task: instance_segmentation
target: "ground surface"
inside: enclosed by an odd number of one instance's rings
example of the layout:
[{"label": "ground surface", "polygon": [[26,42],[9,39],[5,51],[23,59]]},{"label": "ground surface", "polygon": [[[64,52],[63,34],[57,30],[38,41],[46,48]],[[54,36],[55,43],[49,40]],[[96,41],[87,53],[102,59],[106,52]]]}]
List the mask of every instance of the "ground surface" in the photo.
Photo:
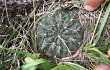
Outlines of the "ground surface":
[{"label": "ground surface", "polygon": [[[71,18],[72,16],[74,20],[75,16],[80,22],[84,30],[84,32],[82,44],[80,50],[76,51],[77,53],[74,54],[75,56],[73,61],[75,61],[87,68],[90,69],[91,69],[91,65],[90,60],[86,57],[85,56],[85,50],[83,53],[82,47],[83,47],[88,44],[92,44],[93,41],[97,34],[96,35],[97,29],[96,31],[95,29],[95,25],[96,27],[98,23],[98,27],[101,27],[99,26],[102,20],[102,18],[106,9],[107,3],[104,7],[101,7],[96,10],[92,12],[87,12],[89,11],[84,10],[83,5],[83,1],[80,0],[68,1],[64,3],[62,2],[56,2],[49,0],[42,0],[34,2],[29,1],[29,3],[25,1],[26,2],[20,1],[20,2],[15,0],[14,4],[13,1],[9,0],[10,1],[6,3],[5,0],[0,0],[0,37],[0,44],[8,48],[14,49],[15,50],[26,51],[32,53],[36,53],[37,51],[36,34],[36,30],[35,32],[36,27],[36,23],[32,24],[33,20],[34,22],[35,20],[32,15],[35,14],[37,18],[46,13],[50,13],[51,14],[55,12],[55,11],[60,9],[64,9],[70,12]],[[10,69],[13,70],[20,67],[24,62],[23,60],[25,56],[22,56],[15,53],[11,53],[8,51],[4,51],[2,50],[0,54],[0,61],[3,65],[4,70]],[[110,40],[109,36],[110,34],[110,16],[107,21],[107,23],[105,29],[104,34],[100,39],[98,44],[96,45],[99,46],[103,46],[101,45],[107,46]],[[105,51],[107,48],[108,47],[105,47]],[[51,60],[53,59],[48,58]],[[95,32],[93,31],[95,30]],[[37,11],[34,11],[35,10]],[[33,13],[34,12],[36,13]]]}]

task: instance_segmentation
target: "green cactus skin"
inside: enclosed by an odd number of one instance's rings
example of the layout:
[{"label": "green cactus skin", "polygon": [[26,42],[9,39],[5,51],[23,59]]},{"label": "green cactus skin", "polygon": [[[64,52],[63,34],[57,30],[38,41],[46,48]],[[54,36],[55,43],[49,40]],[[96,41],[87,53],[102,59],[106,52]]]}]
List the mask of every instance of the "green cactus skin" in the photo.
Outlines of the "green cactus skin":
[{"label": "green cactus skin", "polygon": [[39,23],[37,27],[37,36],[38,50],[43,53],[47,55],[52,57],[56,57],[60,58],[69,56],[75,52],[80,46],[83,38],[83,30],[78,20],[76,19],[73,20],[68,13],[68,12],[61,10],[56,11],[54,14],[50,14],[44,17]]}]

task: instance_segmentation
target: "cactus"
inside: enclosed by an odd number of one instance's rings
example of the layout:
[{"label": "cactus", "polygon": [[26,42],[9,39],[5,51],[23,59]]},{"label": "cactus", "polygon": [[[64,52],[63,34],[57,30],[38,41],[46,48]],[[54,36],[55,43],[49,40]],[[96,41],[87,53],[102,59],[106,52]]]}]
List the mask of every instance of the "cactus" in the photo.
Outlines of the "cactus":
[{"label": "cactus", "polygon": [[80,46],[83,38],[83,30],[81,26],[81,25],[77,19],[72,19],[68,13],[68,12],[61,10],[56,11],[54,14],[49,14],[42,19],[38,24],[37,29],[37,36],[38,50],[42,53],[46,54],[48,56],[52,57],[56,57],[60,58],[69,56],[73,54]]}]

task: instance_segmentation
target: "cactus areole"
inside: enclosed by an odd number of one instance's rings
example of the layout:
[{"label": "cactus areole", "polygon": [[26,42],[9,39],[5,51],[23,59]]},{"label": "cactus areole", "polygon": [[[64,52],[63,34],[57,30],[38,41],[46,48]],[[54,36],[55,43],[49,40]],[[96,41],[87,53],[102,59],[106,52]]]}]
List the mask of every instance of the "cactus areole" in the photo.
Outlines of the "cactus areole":
[{"label": "cactus areole", "polygon": [[38,50],[42,53],[43,53],[48,56],[60,58],[69,56],[76,52],[77,50],[81,45],[81,44],[83,37],[83,30],[78,20],[76,19],[72,19],[69,14],[68,12],[60,10],[57,11],[53,14],[49,14],[42,19],[38,24],[37,29],[37,38]]}]

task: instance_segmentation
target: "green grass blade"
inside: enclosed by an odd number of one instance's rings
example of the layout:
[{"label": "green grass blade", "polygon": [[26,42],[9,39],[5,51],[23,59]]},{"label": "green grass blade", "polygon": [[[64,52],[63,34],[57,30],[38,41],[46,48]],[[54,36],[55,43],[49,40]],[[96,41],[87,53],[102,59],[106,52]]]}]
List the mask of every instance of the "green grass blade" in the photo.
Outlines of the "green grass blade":
[{"label": "green grass blade", "polygon": [[105,54],[100,51],[96,48],[92,48],[88,47],[90,48],[85,47],[84,49],[88,51],[94,51],[101,55],[109,64],[110,62],[110,61],[105,55]]},{"label": "green grass blade", "polygon": [[57,66],[49,70],[72,70],[74,69],[70,69],[72,68],[66,65],[60,64],[57,65]]},{"label": "green grass blade", "polygon": [[110,13],[110,2],[109,4],[103,17],[101,25],[96,38],[93,44],[95,46],[97,43],[100,37],[105,25],[106,25],[106,22],[108,17]]},{"label": "green grass blade", "polygon": [[65,64],[72,68],[74,70],[89,70],[77,64],[69,62],[65,62]]},{"label": "green grass blade", "polygon": [[29,63],[22,66],[22,69],[24,70],[28,70],[30,68],[40,64],[46,62],[46,61],[42,59],[39,59],[35,60]]},{"label": "green grass blade", "polygon": [[0,70],[3,70],[3,66],[4,65],[0,64]]},{"label": "green grass blade", "polygon": [[1,45],[0,46],[0,50],[6,50],[12,52],[12,53],[16,53],[24,55],[33,59],[35,59],[37,58],[30,53],[21,51],[20,51],[7,48],[6,48]]}]

